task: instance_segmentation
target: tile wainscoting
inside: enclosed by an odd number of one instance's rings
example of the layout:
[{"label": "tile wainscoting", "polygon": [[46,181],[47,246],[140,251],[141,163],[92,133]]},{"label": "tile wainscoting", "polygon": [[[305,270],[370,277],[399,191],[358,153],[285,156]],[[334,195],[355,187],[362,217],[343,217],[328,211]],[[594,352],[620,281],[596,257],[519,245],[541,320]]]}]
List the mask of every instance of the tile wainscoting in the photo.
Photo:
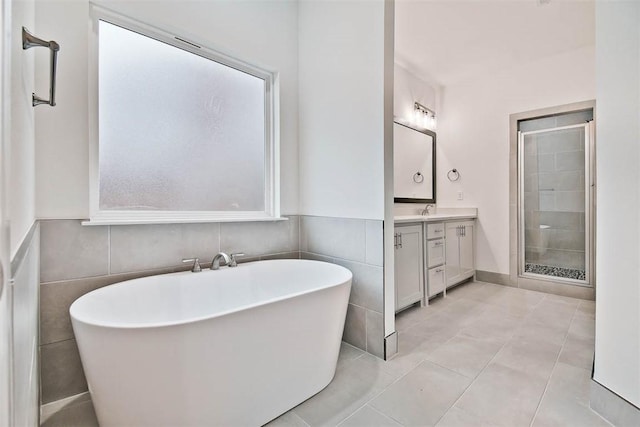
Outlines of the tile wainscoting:
[{"label": "tile wainscoting", "polygon": [[241,223],[92,226],[82,226],[80,220],[40,220],[41,233],[40,306],[41,403],[46,404],[86,392],[87,386],[70,320],[69,309],[72,302],[84,294],[100,287],[130,279],[185,270],[189,268],[182,263],[182,258],[199,257],[206,266],[217,252],[245,252],[242,262],[279,258],[301,258],[318,259],[342,265],[350,269],[354,275],[343,340],[382,358],[383,341],[382,314],[383,269],[382,264],[382,221],[304,216],[289,216],[289,221]]},{"label": "tile wainscoting", "polygon": [[342,265],[353,272],[353,280],[343,339],[348,343],[380,358],[384,358],[383,296],[383,222],[379,220],[372,220],[304,216],[300,217],[300,258],[321,260]]},{"label": "tile wainscoting", "polygon": [[186,270],[190,268],[182,263],[182,258],[199,257],[206,266],[217,252],[245,252],[242,261],[276,258],[299,258],[299,216],[290,216],[288,221],[249,223],[223,223],[101,226],[82,226],[80,220],[42,220],[41,226],[40,348],[41,356],[41,403],[45,404],[88,391],[69,315],[69,307],[73,301],[88,292],[107,285],[135,278]]}]

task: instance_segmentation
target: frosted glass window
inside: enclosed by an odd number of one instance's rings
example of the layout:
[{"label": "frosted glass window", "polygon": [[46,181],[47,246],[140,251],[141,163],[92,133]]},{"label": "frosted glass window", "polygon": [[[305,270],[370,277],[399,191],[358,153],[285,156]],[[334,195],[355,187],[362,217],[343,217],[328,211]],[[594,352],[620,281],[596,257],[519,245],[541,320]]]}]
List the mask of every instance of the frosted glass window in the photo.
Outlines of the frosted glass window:
[{"label": "frosted glass window", "polygon": [[99,19],[98,89],[99,141],[99,211],[268,211],[268,164],[267,81],[260,77]]}]

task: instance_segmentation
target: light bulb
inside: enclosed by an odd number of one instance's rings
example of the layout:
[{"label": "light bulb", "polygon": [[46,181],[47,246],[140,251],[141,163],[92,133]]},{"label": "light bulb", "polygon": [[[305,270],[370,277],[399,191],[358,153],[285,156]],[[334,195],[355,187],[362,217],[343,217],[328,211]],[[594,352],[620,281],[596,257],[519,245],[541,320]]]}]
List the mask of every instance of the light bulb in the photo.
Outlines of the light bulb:
[{"label": "light bulb", "polygon": [[418,108],[414,109],[413,119],[413,123],[417,126],[420,122],[421,112]]}]

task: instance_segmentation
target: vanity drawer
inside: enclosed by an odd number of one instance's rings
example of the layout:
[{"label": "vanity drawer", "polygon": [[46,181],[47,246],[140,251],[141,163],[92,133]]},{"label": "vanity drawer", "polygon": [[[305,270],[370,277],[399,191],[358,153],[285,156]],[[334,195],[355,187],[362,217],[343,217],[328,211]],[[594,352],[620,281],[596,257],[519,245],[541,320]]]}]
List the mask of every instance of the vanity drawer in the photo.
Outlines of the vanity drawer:
[{"label": "vanity drawer", "polygon": [[445,228],[444,223],[436,223],[432,224],[427,224],[427,239],[440,238],[444,237],[445,235]]},{"label": "vanity drawer", "polygon": [[438,266],[440,267],[435,267],[428,270],[428,296],[430,297],[439,293],[443,292],[445,288],[445,266]]},{"label": "vanity drawer", "polygon": [[436,239],[427,241],[427,267],[429,268],[444,264],[445,260],[445,243],[443,238]]}]

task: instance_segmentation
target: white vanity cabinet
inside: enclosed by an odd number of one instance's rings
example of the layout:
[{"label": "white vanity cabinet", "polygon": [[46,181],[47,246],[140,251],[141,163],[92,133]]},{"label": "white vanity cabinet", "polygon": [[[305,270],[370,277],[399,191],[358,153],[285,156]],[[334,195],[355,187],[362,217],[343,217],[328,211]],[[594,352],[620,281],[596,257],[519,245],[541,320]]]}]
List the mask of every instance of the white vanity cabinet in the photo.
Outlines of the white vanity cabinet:
[{"label": "white vanity cabinet", "polygon": [[448,287],[456,284],[474,275],[475,271],[474,240],[474,221],[446,222],[446,286]]},{"label": "white vanity cabinet", "polygon": [[424,279],[423,246],[423,231],[422,224],[412,224],[414,225],[398,226],[395,227],[394,243],[395,253],[395,288],[396,312],[418,302],[422,302],[424,297]]}]

